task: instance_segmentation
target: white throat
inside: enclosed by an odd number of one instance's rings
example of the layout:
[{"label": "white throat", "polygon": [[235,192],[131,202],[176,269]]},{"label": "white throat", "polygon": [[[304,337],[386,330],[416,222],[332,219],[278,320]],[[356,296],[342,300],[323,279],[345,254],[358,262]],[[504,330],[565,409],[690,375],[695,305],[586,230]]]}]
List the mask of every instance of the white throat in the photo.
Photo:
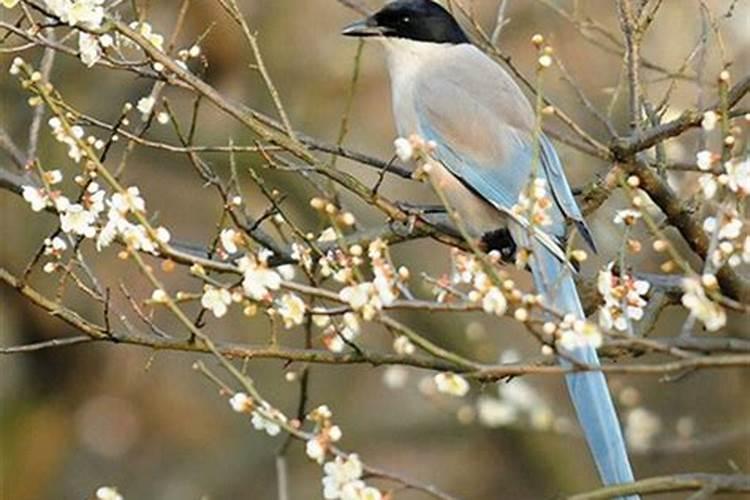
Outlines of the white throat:
[{"label": "white throat", "polygon": [[384,38],[381,39],[386,51],[387,61],[389,72],[392,78],[406,74],[414,73],[419,70],[421,66],[446,50],[445,44],[417,41],[399,38]]},{"label": "white throat", "polygon": [[418,132],[416,116],[414,106],[415,101],[413,92],[418,79],[419,72],[428,64],[447,50],[445,44],[415,41],[406,39],[392,38],[382,38],[382,42],[386,52],[387,62],[391,83],[393,112],[399,135],[405,137]]}]

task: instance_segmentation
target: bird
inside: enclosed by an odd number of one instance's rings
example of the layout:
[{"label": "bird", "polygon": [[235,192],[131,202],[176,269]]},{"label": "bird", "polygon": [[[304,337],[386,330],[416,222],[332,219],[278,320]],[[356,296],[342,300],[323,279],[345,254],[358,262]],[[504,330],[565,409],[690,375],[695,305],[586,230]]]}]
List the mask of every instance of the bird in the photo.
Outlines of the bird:
[{"label": "bird", "polygon": [[[574,281],[574,270],[566,257],[565,249],[568,226],[574,227],[591,249],[596,252],[594,240],[571,190],[554,145],[546,135],[537,131],[535,111],[519,86],[504,68],[474,45],[451,13],[433,0],[398,0],[386,4],[382,9],[344,28],[341,35],[353,37],[370,37],[384,46],[391,87],[393,113],[399,137],[418,136],[430,144],[430,156],[435,162],[429,173],[441,188],[450,208],[456,211],[470,236],[483,243],[485,249],[498,249],[505,256],[514,254],[519,247],[529,251],[528,263],[535,287],[547,305],[562,314],[585,321],[585,316]],[[601,480],[605,486],[633,482],[633,474],[618,418],[604,374],[600,371],[571,371],[564,375],[569,394]],[[531,224],[513,208],[533,175],[543,180],[553,202],[547,211],[550,219],[545,226]],[[596,349],[585,341],[567,350],[558,347],[558,360],[563,367],[570,368],[574,361],[595,367],[600,366]]]}]

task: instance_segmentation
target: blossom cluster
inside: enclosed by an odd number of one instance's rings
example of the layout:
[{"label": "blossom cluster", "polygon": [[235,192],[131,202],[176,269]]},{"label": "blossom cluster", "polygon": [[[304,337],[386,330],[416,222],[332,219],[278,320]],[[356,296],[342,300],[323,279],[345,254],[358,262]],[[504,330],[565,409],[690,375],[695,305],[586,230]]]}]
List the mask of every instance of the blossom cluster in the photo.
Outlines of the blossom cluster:
[{"label": "blossom cluster", "polygon": [[322,480],[323,490],[323,497],[328,500],[381,500],[383,497],[382,493],[376,488],[366,485],[361,478],[363,474],[363,466],[357,454],[351,454],[345,457],[339,456],[332,461],[325,463],[323,468],[325,474]]},{"label": "blossom cluster", "polygon": [[[108,246],[118,237],[132,249],[156,254],[160,244],[166,244],[170,239],[170,233],[165,227],[159,227],[152,232],[142,224],[131,222],[128,218],[130,214],[145,213],[145,203],[137,187],[129,187],[123,192],[116,192],[110,195],[95,181],[79,177],[75,179],[85,187],[78,200],[72,201],[60,191],[51,189],[53,185],[62,181],[62,175],[57,171],[49,171],[42,176],[47,187],[23,186],[22,193],[24,198],[35,212],[50,208],[58,213],[61,231],[71,236],[96,240],[96,247],[99,251]],[[56,238],[50,242],[48,254],[58,257],[65,248],[63,240]]]},{"label": "blossom cluster", "polygon": [[229,404],[236,413],[250,414],[251,418],[251,423],[256,430],[262,431],[273,437],[277,435],[281,432],[281,425],[287,422],[286,416],[280,411],[274,408],[265,401],[258,402],[245,393],[239,392],[230,397]]},{"label": "blossom cluster", "polygon": [[633,275],[625,273],[615,275],[612,270],[614,264],[610,263],[606,268],[598,272],[597,287],[605,303],[599,308],[599,325],[606,331],[616,330],[623,332],[628,330],[630,321],[639,321],[643,316],[645,307],[647,303],[643,298],[649,290],[650,286],[648,281],[636,279]]},{"label": "blossom cluster", "polygon": [[520,216],[529,221],[530,225],[539,226],[548,226],[553,222],[550,213],[553,202],[549,192],[546,179],[541,177],[537,177],[530,180],[524,189],[519,194],[518,202],[511,209],[516,215]]}]

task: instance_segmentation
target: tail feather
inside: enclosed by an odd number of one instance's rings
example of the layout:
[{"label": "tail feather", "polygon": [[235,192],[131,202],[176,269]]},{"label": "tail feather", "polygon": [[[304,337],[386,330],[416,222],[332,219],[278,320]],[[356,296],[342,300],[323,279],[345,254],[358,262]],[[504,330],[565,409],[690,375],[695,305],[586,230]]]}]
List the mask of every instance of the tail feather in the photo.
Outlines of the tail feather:
[{"label": "tail feather", "polygon": [[[606,485],[610,485],[633,482],[633,476],[618,419],[607,384],[605,376],[602,372],[567,373],[565,377],[570,397],[602,481]],[[545,298],[547,305],[565,314],[572,313],[581,319],[585,317],[570,269],[542,245],[531,241],[532,256],[530,266],[537,290]],[[565,353],[568,357],[588,365],[599,366],[599,360],[595,348],[588,346]],[[523,230],[512,231],[514,238],[521,244],[528,247],[528,238]],[[570,367],[573,363],[561,357],[559,361],[562,367]],[[628,500],[638,499],[638,496],[627,496]]]}]

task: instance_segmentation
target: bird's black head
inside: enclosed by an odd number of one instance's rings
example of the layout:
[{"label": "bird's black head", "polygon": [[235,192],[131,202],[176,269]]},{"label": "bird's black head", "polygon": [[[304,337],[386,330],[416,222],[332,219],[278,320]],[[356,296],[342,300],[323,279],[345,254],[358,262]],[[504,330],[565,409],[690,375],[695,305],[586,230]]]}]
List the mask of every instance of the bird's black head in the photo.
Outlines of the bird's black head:
[{"label": "bird's black head", "polygon": [[398,0],[388,4],[379,11],[367,18],[345,28],[341,33],[347,36],[381,36],[427,42],[455,44],[469,43],[469,40],[455,19],[445,8],[431,0]]}]

